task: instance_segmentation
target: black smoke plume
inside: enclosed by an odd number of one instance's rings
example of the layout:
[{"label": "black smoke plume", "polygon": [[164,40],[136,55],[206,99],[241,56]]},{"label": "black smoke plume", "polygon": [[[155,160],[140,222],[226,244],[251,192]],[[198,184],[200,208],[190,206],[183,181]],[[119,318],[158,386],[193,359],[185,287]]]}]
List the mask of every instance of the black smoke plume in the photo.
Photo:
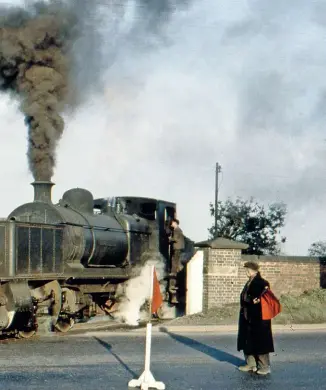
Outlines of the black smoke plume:
[{"label": "black smoke plume", "polygon": [[[64,130],[63,110],[76,108],[90,91],[95,89],[98,94],[107,67],[111,66],[126,46],[135,45],[138,49],[143,48],[142,55],[146,55],[148,51],[162,44],[162,40],[155,41],[150,48],[148,42],[151,36],[160,37],[175,11],[186,6],[190,0],[109,0],[52,0],[30,4],[28,8],[0,8],[0,91],[9,91],[19,98],[28,128],[28,158],[29,166],[35,180],[50,180],[54,172],[56,146]],[[130,28],[126,33],[118,33],[120,24],[126,23],[124,19],[131,9],[133,11],[129,24]],[[105,62],[101,61],[104,52]],[[103,26],[110,26],[106,30]]]},{"label": "black smoke plume", "polygon": [[35,4],[31,10],[17,9],[8,12],[0,20],[0,89],[10,91],[17,95],[21,102],[21,109],[25,116],[25,120],[28,127],[28,158],[29,166],[35,180],[51,180],[55,163],[55,153],[56,145],[64,130],[64,122],[61,114],[67,101],[69,84],[69,63],[68,48],[74,33],[74,28],[76,21],[70,9],[62,3],[55,2],[48,4]]}]

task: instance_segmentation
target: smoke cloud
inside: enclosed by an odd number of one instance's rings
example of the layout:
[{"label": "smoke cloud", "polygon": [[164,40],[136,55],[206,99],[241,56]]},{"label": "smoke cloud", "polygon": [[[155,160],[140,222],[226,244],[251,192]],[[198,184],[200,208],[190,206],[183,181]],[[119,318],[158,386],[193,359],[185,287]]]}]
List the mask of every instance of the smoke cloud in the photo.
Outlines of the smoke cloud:
[{"label": "smoke cloud", "polygon": [[55,149],[64,129],[64,122],[61,113],[67,100],[67,90],[69,86],[69,65],[66,51],[69,40],[69,32],[73,31],[74,22],[71,14],[63,5],[56,2],[47,6],[39,4],[31,8],[30,12],[19,9],[5,12],[5,16],[0,19],[0,88],[16,93],[21,101],[21,109],[25,116],[25,121],[28,127],[28,161],[31,172],[36,180],[51,180],[55,163]]},{"label": "smoke cloud", "polygon": [[[125,12],[131,5],[129,1],[106,5],[105,2],[81,0],[76,11],[74,1],[64,1],[52,0],[47,2],[30,2],[29,8],[4,8],[0,10],[3,15],[0,19],[0,89],[15,92],[21,100],[21,109],[25,116],[25,121],[28,127],[28,161],[31,172],[36,180],[50,180],[53,175],[55,164],[56,146],[64,130],[64,121],[61,114],[68,101],[68,91],[70,91],[70,103],[79,103],[84,97],[72,96],[74,79],[79,81],[72,56],[79,57],[86,69],[91,65],[94,74],[101,72],[101,59],[98,53],[92,56],[79,46],[77,40],[77,28],[85,30],[89,33],[88,42],[99,45],[100,41],[97,31],[102,24],[101,18],[93,10],[99,11],[103,6],[107,8],[113,17]],[[140,31],[136,25],[129,34],[137,35],[149,31],[155,32],[158,38],[160,28],[168,19],[176,5],[168,0],[156,1],[139,0],[137,4],[138,16],[145,20]],[[97,77],[93,77],[88,83],[97,83]],[[82,94],[86,94],[85,81]],[[72,45],[77,43],[74,51]],[[86,56],[93,59],[87,61]]]},{"label": "smoke cloud", "polygon": [[[82,101],[72,115],[63,114],[66,129],[57,150],[57,166],[53,179],[56,183],[53,194],[58,200],[66,189],[76,186],[89,188],[96,197],[128,194],[162,198],[177,202],[179,219],[186,235],[197,241],[205,239],[212,220],[209,214],[209,202],[214,200],[214,171],[217,160],[222,167],[219,198],[253,196],[263,202],[284,201],[288,206],[287,226],[283,233],[288,237],[286,253],[305,255],[312,240],[325,239],[326,197],[325,167],[326,163],[325,110],[326,50],[323,40],[325,32],[325,1],[291,0],[287,1],[247,0],[234,1],[194,0],[185,5],[166,1],[164,11],[159,11],[159,2],[130,1],[102,2],[86,11],[91,17],[83,19],[83,33],[72,48],[76,64],[72,81],[79,92],[87,85],[87,93],[77,95]],[[29,176],[24,159],[26,146],[23,120],[17,103],[3,94],[0,98],[0,126],[2,133],[0,163],[4,168],[1,178],[8,188],[8,195],[3,192],[0,213],[6,216],[16,205],[31,200],[34,191],[26,186]],[[96,49],[97,56],[85,54]]]}]

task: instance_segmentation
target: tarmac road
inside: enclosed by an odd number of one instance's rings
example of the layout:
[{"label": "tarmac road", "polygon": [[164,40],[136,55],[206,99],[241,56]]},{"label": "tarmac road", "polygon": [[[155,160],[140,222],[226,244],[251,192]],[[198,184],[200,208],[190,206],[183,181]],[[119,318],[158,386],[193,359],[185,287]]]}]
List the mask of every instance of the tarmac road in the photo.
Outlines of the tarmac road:
[{"label": "tarmac road", "polygon": [[[271,356],[273,374],[265,377],[239,372],[236,367],[242,363],[242,355],[236,352],[236,334],[207,333],[201,335],[197,333],[154,333],[152,348],[152,373],[156,379],[165,383],[167,389],[181,390],[254,389],[280,390],[326,388],[326,331],[301,332],[295,331],[291,333],[277,333],[275,337],[276,353]],[[83,335],[51,336],[37,339],[2,342],[0,346],[0,384],[2,389],[41,389],[118,390],[127,389],[129,380],[138,377],[143,370],[144,358],[144,334],[129,332],[125,333],[95,332]]]}]

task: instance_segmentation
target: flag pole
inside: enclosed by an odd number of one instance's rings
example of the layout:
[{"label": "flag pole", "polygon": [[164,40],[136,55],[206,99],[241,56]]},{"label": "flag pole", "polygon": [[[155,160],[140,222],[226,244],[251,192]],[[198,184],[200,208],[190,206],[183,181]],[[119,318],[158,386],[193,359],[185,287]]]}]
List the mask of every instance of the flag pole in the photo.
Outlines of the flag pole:
[{"label": "flag pole", "polygon": [[138,379],[134,379],[128,382],[128,386],[133,388],[138,387],[142,390],[147,390],[151,388],[161,390],[165,390],[165,383],[156,381],[152,374],[150,370],[151,341],[152,327],[151,319],[152,317],[152,305],[154,286],[154,275],[155,269],[152,265],[150,268],[151,281],[150,285],[149,308],[149,320],[146,327],[146,334],[145,357],[145,361],[144,370],[142,374]]},{"label": "flag pole", "polygon": [[150,288],[149,303],[149,323],[151,323],[152,317],[152,308],[153,300],[154,282],[154,275],[155,267],[153,266],[152,265],[150,269],[152,271],[150,272],[151,278]]}]

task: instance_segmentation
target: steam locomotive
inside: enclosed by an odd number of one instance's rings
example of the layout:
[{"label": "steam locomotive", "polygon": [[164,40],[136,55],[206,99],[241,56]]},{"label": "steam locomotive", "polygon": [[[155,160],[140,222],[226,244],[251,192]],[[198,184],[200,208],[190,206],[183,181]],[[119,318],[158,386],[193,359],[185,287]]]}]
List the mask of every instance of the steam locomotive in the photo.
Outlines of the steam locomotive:
[{"label": "steam locomotive", "polygon": [[[36,181],[32,184],[34,188],[34,201],[20,206],[10,213],[9,217],[0,221],[0,332],[4,334],[13,333],[22,337],[29,337],[46,325],[53,331],[67,332],[76,321],[89,318],[99,313],[110,314],[117,303],[117,289],[131,278],[139,275],[141,268],[147,260],[156,256],[163,256],[165,267],[165,290],[163,297],[168,303],[177,302],[175,292],[169,290],[169,262],[170,256],[167,226],[176,213],[176,204],[156,199],[133,197],[118,197],[94,199],[92,193],[85,189],[76,188],[66,191],[58,203],[53,205],[51,198],[52,182],[44,181]],[[188,259],[192,254],[191,242],[188,238]]]}]

